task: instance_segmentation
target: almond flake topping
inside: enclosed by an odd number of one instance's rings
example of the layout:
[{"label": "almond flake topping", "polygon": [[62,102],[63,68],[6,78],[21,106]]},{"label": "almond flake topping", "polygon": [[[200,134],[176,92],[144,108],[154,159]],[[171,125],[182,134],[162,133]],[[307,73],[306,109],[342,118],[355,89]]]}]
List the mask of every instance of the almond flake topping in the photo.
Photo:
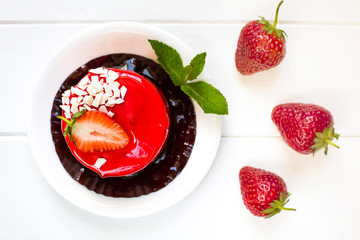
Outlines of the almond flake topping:
[{"label": "almond flake topping", "polygon": [[103,105],[99,107],[99,111],[107,114],[108,113],[107,108]]},{"label": "almond flake topping", "polygon": [[72,93],[78,95],[87,95],[87,92],[80,89],[76,87],[72,88]]},{"label": "almond flake topping", "polygon": [[117,88],[115,88],[111,91],[113,91],[113,95],[115,98],[119,98],[120,96],[121,91]]},{"label": "almond flake topping", "polygon": [[60,108],[62,108],[64,112],[70,115],[70,105],[60,105]]},{"label": "almond flake topping", "polygon": [[92,106],[95,106],[93,107],[98,108],[100,104],[101,100],[103,96],[103,93],[100,93],[96,95],[94,100],[92,104]]},{"label": "almond flake topping", "polygon": [[125,95],[127,91],[127,88],[124,86],[123,85],[120,89],[121,97],[123,100],[125,97]]},{"label": "almond flake topping", "polygon": [[62,95],[62,105],[60,106],[64,112],[66,118],[71,118],[73,114],[86,108],[89,111],[95,110],[107,113],[111,118],[115,114],[109,110],[117,104],[120,104],[124,102],[124,98],[127,91],[126,87],[122,85],[117,81],[120,77],[118,73],[114,71],[100,67],[98,68],[89,70],[90,74],[81,79],[77,85],[65,91]]},{"label": "almond flake topping", "polygon": [[108,74],[109,78],[106,80],[109,80],[109,82],[112,82],[119,78],[119,74],[111,70],[107,72],[109,73]]},{"label": "almond flake topping", "polygon": [[63,95],[62,98],[62,103],[66,105],[69,105],[70,104],[70,100],[68,96]]},{"label": "almond flake topping", "polygon": [[94,165],[94,167],[98,168],[99,169],[107,160],[104,158],[98,158]]},{"label": "almond flake topping", "polygon": [[114,113],[110,111],[107,113],[110,117],[113,117],[114,115]]},{"label": "almond flake topping", "polygon": [[89,70],[90,73],[99,74],[104,74],[107,70],[102,67],[97,67],[99,68]]},{"label": "almond flake topping", "polygon": [[83,100],[83,103],[90,105],[92,105],[92,104],[94,100],[92,96],[88,95],[89,96],[85,96]]},{"label": "almond flake topping", "polygon": [[63,94],[63,96],[65,96],[69,97],[70,95],[71,90],[70,92],[70,90],[66,90]]}]

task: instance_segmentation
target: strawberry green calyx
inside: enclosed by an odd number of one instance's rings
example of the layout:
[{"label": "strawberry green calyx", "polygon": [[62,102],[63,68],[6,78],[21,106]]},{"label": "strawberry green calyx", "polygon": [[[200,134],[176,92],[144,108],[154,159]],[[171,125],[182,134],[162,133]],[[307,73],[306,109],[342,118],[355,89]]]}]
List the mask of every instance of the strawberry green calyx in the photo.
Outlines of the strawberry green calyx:
[{"label": "strawberry green calyx", "polygon": [[313,145],[309,148],[314,149],[313,154],[313,155],[318,151],[323,148],[325,149],[324,151],[325,155],[327,154],[328,150],[328,146],[329,144],[337,148],[341,148],[339,146],[332,142],[332,141],[334,138],[338,140],[338,139],[340,135],[336,133],[332,123],[329,128],[326,128],[322,131],[324,132],[316,132],[316,137],[314,140],[314,145]]},{"label": "strawberry green calyx", "polygon": [[274,23],[272,25],[263,17],[259,17],[262,19],[257,21],[258,23],[263,25],[264,27],[264,31],[268,32],[269,36],[270,35],[274,33],[275,33],[279,39],[286,36],[287,37],[286,33],[283,30],[276,28],[277,23],[278,19],[278,14],[281,4],[282,6],[283,1],[281,1],[278,5],[276,11]]},{"label": "strawberry green calyx", "polygon": [[281,191],[279,200],[274,200],[271,204],[270,202],[271,207],[261,212],[265,214],[266,214],[265,219],[269,218],[275,215],[280,212],[282,211],[280,210],[296,211],[296,209],[292,208],[288,208],[284,207],[289,201],[290,192],[289,194],[288,192],[284,199],[283,194]]},{"label": "strawberry green calyx", "polygon": [[73,141],[75,145],[75,143],[72,138],[71,133],[73,127],[77,119],[86,112],[86,109],[83,110],[74,114],[70,120],[70,121],[67,119],[61,116],[58,116],[56,117],[66,122],[67,124],[67,125],[64,130],[64,136],[65,138],[68,134],[69,136],[69,142],[72,141]]}]

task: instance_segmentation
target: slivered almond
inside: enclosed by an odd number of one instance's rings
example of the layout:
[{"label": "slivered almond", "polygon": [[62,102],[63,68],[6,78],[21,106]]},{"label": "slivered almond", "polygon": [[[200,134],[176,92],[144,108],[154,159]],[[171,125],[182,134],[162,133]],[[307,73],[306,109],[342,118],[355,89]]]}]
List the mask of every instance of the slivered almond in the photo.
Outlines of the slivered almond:
[{"label": "slivered almond", "polygon": [[68,105],[60,105],[60,107],[65,113],[70,114],[70,106]]},{"label": "slivered almond", "polygon": [[115,81],[118,77],[119,79],[119,74],[111,70],[109,70],[108,73],[109,76],[107,80],[109,80],[111,82]]},{"label": "slivered almond", "polygon": [[121,97],[123,100],[126,94],[127,90],[127,88],[125,86],[122,86],[120,89]]},{"label": "slivered almond", "polygon": [[72,89],[72,93],[80,96],[85,95],[87,95],[87,92],[80,89],[76,87],[75,87],[73,88]]},{"label": "slivered almond", "polygon": [[108,112],[107,108],[103,105],[99,107],[99,111],[101,112],[108,113]]},{"label": "slivered almond", "polygon": [[99,105],[103,96],[103,93],[100,93],[96,95],[94,100],[92,104],[92,106],[95,106],[93,107],[98,108]]},{"label": "slivered almond", "polygon": [[101,169],[101,166],[105,163],[106,163],[107,160],[104,158],[98,158],[95,163],[94,166],[95,167],[99,169],[100,167]]},{"label": "slivered almond", "polygon": [[117,88],[113,88],[112,91],[113,91],[113,95],[115,98],[119,98],[121,93],[121,91]]},{"label": "slivered almond", "polygon": [[97,67],[99,68],[91,69],[88,71],[95,74],[103,74],[106,70],[102,67]]},{"label": "slivered almond", "polygon": [[111,117],[115,116],[114,115],[114,113],[110,111],[109,110],[107,114]]},{"label": "slivered almond", "polygon": [[94,100],[92,96],[88,95],[84,97],[83,102],[84,103],[89,104],[87,105],[92,105],[92,104]]},{"label": "slivered almond", "polygon": [[72,114],[74,114],[78,112],[79,111],[78,108],[79,104],[77,102],[71,105],[71,109],[70,110]]}]

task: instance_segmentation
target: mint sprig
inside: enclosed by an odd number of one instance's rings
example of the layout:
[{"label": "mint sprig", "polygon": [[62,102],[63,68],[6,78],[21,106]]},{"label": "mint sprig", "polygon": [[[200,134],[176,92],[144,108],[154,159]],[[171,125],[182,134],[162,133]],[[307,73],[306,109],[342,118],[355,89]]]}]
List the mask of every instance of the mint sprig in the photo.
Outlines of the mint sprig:
[{"label": "mint sprig", "polygon": [[[205,113],[227,114],[228,112],[226,101],[221,92],[210,84],[207,83],[203,81],[199,81],[195,82],[187,83],[181,86],[182,91],[199,103],[200,107],[204,110]],[[226,104],[219,104],[219,99],[224,99],[225,103]]]},{"label": "mint sprig", "polygon": [[185,67],[186,75],[186,80],[193,80],[197,78],[201,73],[202,72],[205,65],[206,52],[198,54],[191,60],[190,64]]},{"label": "mint sprig", "polygon": [[198,103],[205,113],[224,115],[228,114],[228,105],[225,98],[221,92],[210,84],[202,81],[187,82],[189,81],[196,80],[203,70],[205,64],[206,52],[198,54],[191,60],[190,64],[184,67],[179,53],[173,48],[162,42],[156,40],[152,40],[148,40],[156,54],[158,62],[168,74],[175,85],[180,87],[182,91]]}]

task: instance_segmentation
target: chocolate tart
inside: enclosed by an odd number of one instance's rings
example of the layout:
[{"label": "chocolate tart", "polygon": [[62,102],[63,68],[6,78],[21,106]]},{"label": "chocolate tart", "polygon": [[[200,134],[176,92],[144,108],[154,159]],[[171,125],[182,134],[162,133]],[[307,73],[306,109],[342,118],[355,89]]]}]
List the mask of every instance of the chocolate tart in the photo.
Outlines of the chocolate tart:
[{"label": "chocolate tart", "polygon": [[[194,107],[189,97],[182,92],[180,88],[175,86],[167,74],[160,65],[150,59],[141,56],[130,54],[110,54],[92,60],[81,66],[72,73],[63,83],[59,89],[54,99],[51,114],[51,132],[56,151],[60,161],[66,171],[74,180],[83,185],[90,190],[106,196],[119,198],[120,197],[126,198],[137,197],[158,191],[166,186],[178,176],[185,166],[191,154],[196,136],[196,119]],[[71,153],[66,143],[61,130],[61,121],[55,117],[62,114],[61,103],[61,96],[64,91],[75,85],[87,74],[89,70],[97,67],[114,68],[124,69],[133,71],[145,77],[157,86],[163,93],[167,100],[169,106],[171,119],[171,126],[166,144],[162,151],[152,163],[142,170],[131,175],[120,177],[114,177],[102,178],[98,174],[82,165]]]}]

